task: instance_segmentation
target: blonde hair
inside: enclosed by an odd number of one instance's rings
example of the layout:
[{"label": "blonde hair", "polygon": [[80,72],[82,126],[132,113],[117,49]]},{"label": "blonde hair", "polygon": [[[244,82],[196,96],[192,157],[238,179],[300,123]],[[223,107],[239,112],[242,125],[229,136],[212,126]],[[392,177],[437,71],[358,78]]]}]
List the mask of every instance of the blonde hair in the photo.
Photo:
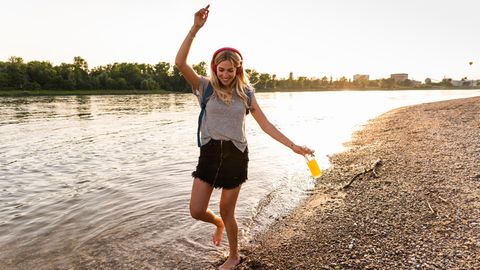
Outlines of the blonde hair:
[{"label": "blonde hair", "polygon": [[254,89],[250,83],[248,76],[245,72],[242,65],[242,59],[240,55],[230,50],[225,50],[218,53],[212,61],[215,67],[222,62],[227,60],[231,62],[236,69],[235,77],[230,89],[221,84],[217,76],[216,71],[212,69],[210,80],[214,90],[214,94],[221,100],[226,104],[231,104],[232,100],[232,90],[236,95],[240,97],[247,108],[249,107],[247,102],[248,98],[246,94],[247,88],[250,88],[252,92]]}]

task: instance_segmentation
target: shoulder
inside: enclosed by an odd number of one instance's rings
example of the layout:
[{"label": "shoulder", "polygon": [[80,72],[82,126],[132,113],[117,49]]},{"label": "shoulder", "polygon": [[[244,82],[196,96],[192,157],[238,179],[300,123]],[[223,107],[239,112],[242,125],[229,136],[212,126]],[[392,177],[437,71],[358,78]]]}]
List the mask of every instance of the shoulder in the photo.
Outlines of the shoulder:
[{"label": "shoulder", "polygon": [[206,77],[202,76],[200,76],[200,80],[198,89],[192,89],[194,94],[197,96],[203,96],[203,92],[204,94],[207,88],[210,83],[210,79]]},{"label": "shoulder", "polygon": [[200,76],[200,83],[207,83],[207,85],[210,81],[210,78],[204,76]]},{"label": "shoulder", "polygon": [[255,92],[255,90],[253,86],[251,85],[245,85],[244,90],[245,94],[250,97],[254,97],[253,96]]}]

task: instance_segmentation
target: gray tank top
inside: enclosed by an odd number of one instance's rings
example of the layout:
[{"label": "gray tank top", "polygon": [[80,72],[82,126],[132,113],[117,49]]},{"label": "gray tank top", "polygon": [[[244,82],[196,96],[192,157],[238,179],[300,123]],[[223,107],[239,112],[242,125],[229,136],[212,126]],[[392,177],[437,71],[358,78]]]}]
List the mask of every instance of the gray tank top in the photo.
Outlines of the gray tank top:
[{"label": "gray tank top", "polygon": [[[245,125],[246,107],[241,98],[235,94],[233,95],[231,104],[227,105],[213,94],[212,93],[206,105],[205,113],[202,120],[200,129],[201,133],[201,145],[204,145],[212,139],[219,140],[230,140],[243,153],[247,146],[245,130]],[[200,105],[204,93],[208,87],[209,79],[201,76],[199,87],[194,93],[197,97]]]}]

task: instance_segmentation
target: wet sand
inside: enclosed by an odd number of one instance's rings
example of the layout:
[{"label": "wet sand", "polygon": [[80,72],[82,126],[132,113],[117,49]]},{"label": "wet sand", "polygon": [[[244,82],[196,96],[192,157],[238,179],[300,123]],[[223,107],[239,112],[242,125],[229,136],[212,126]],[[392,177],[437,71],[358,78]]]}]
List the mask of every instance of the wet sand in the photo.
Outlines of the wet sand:
[{"label": "wet sand", "polygon": [[[360,131],[355,133],[347,151],[331,156],[331,168],[324,172],[311,196],[294,211],[284,218],[278,221],[242,251],[245,257],[238,269],[480,269],[480,97],[476,97],[404,107],[388,112],[371,121]],[[382,159],[382,164],[376,168],[377,178],[371,172],[362,174],[347,188],[342,188],[356,175],[371,168],[376,159]]]}]

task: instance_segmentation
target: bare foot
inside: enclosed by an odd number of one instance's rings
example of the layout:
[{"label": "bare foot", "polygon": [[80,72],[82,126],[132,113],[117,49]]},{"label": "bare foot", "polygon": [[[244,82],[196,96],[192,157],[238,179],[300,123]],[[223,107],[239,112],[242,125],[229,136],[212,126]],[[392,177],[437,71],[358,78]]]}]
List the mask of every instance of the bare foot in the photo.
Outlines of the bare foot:
[{"label": "bare foot", "polygon": [[240,255],[236,255],[238,256],[231,257],[229,256],[227,260],[219,267],[219,270],[229,270],[234,269],[239,263],[240,265],[241,259]]},{"label": "bare foot", "polygon": [[213,241],[214,245],[219,246],[221,242],[222,238],[223,231],[224,227],[223,223],[220,227],[218,225],[213,234]]}]

